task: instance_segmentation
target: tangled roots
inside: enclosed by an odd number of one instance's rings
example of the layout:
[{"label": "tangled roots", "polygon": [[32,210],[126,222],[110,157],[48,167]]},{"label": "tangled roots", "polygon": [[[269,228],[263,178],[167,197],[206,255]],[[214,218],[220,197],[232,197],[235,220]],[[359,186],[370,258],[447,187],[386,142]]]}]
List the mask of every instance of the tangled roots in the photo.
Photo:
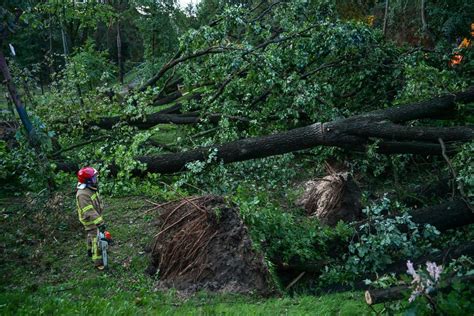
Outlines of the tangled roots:
[{"label": "tangled roots", "polygon": [[159,271],[160,280],[158,285],[159,289],[174,288],[190,293],[203,289],[211,291],[245,293],[254,292],[266,295],[271,292],[269,273],[262,256],[254,251],[246,228],[243,224],[236,209],[227,205],[222,197],[214,196],[205,196],[201,197],[190,197],[160,205],[163,210],[159,217],[159,229],[152,246],[152,259],[150,271]]},{"label": "tangled roots", "polygon": [[305,209],[308,215],[317,217],[323,224],[334,226],[341,220],[346,221],[352,221],[360,218],[361,214],[360,197],[361,193],[360,190],[349,174],[346,172],[338,173],[334,172],[329,175],[318,179],[309,181],[305,183],[305,190],[299,202]]}]

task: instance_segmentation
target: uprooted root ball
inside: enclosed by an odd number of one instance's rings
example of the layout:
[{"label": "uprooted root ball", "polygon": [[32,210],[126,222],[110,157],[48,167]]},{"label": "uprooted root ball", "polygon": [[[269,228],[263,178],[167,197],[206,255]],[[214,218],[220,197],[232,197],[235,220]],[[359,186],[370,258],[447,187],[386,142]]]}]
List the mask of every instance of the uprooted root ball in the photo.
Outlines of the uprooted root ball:
[{"label": "uprooted root ball", "polygon": [[338,173],[334,172],[329,175],[322,178],[306,182],[304,194],[298,203],[304,206],[308,215],[316,217],[324,224],[331,226],[335,226],[340,220],[348,222],[361,218],[361,203],[360,205],[361,192],[358,186],[347,172]]},{"label": "uprooted root ball", "polygon": [[263,295],[271,294],[272,290],[270,274],[264,262],[263,256],[259,254],[254,250],[246,228],[241,220],[237,209],[226,204],[222,197],[214,196],[205,196],[201,197],[190,197],[160,205],[163,210],[159,217],[159,229],[152,246],[152,261],[148,271],[152,273],[159,271],[158,289],[174,288],[182,292],[191,294],[199,290],[204,290],[223,293],[255,293]]}]

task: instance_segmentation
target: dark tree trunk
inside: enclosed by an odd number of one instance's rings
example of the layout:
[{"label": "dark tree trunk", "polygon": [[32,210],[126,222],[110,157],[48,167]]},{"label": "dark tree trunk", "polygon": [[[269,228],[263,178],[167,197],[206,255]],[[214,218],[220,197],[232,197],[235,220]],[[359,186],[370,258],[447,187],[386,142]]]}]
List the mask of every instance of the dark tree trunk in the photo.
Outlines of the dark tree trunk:
[{"label": "dark tree trunk", "polygon": [[121,39],[120,26],[120,22],[118,19],[117,24],[117,39],[116,37],[117,45],[117,56],[119,72],[119,82],[123,85],[124,69],[122,57],[122,46]]},{"label": "dark tree trunk", "polygon": [[[409,153],[429,155],[442,153],[441,145],[428,141],[444,137],[453,140],[469,140],[473,138],[473,127],[429,128],[425,131],[421,128],[415,127],[405,127],[393,124],[418,119],[438,117],[453,110],[456,103],[468,103],[474,101],[474,86],[467,91],[436,98],[423,102],[375,111],[336,121],[324,123],[318,123],[284,132],[272,135],[238,140],[225,144],[199,148],[180,153],[156,156],[138,157],[137,159],[148,166],[144,172],[136,171],[137,176],[146,172],[157,173],[171,173],[183,171],[187,163],[195,161],[206,161],[211,150],[216,150],[215,160],[228,163],[266,157],[321,146],[333,146],[358,151],[364,151],[374,136],[383,140],[378,144],[379,152],[396,153]],[[161,123],[185,123],[201,121],[200,117],[181,115],[173,115],[156,113],[149,116],[144,121],[131,121],[128,123],[143,129]],[[104,118],[96,125],[108,128],[120,122],[120,118]]]},{"label": "dark tree trunk", "polygon": [[424,44],[424,47],[430,48],[434,47],[434,36],[430,29],[426,20],[426,2],[425,0],[421,0],[420,8],[422,27],[422,38],[424,41],[423,46]]},{"label": "dark tree trunk", "polygon": [[154,105],[157,106],[164,105],[172,102],[182,97],[182,93],[180,91],[176,91],[172,93],[171,93],[168,95],[160,98],[156,98],[155,102],[154,100]]},{"label": "dark tree trunk", "polygon": [[[203,161],[207,160],[210,150],[217,149],[216,160],[228,163],[271,156],[315,147],[319,145],[326,146],[334,146],[354,150],[365,151],[365,146],[368,142],[368,137],[375,137],[392,139],[411,140],[403,142],[382,143],[378,148],[382,153],[386,148],[389,153],[423,153],[423,149],[428,150],[423,154],[441,154],[441,147],[432,142],[412,143],[418,141],[431,140],[433,136],[453,138],[456,133],[460,140],[468,140],[473,138],[473,127],[437,128],[438,135],[429,127],[429,133],[415,128],[408,128],[385,123],[389,120],[395,123],[424,118],[436,117],[452,109],[457,101],[465,103],[474,101],[474,87],[471,87],[468,91],[432,99],[428,101],[381,110],[371,112],[346,119],[325,123],[318,123],[277,134],[266,136],[239,140],[225,144],[197,149],[181,153],[151,157],[143,157],[138,160],[147,164],[147,172],[158,173],[170,173],[182,171],[187,163],[198,160]],[[376,126],[378,133],[374,132]],[[396,126],[395,132],[393,126]]]},{"label": "dark tree trunk", "polygon": [[[409,213],[412,217],[412,221],[420,225],[429,224],[436,227],[440,231],[457,228],[474,223],[474,214],[463,200],[458,199],[453,201],[447,201],[438,205],[425,207],[420,209],[412,209]],[[474,255],[474,243],[470,243],[453,248],[448,248],[438,252],[423,256],[415,260],[416,265],[424,264],[428,260],[443,264],[462,255]],[[304,262],[299,261],[296,257],[292,262],[285,264],[278,260],[274,261],[278,269],[284,271],[290,270],[295,271],[319,272],[324,266],[328,265],[328,261]],[[406,270],[406,260],[392,264],[382,271],[388,273],[392,272],[401,273]],[[368,221],[362,221],[354,224],[357,233],[354,236],[354,241],[358,239],[360,235],[360,226]],[[360,289],[367,288],[364,282],[359,282],[356,286]],[[371,279],[374,277],[371,273],[362,277],[361,280],[366,279]],[[406,227],[400,226],[400,230],[406,230]],[[344,287],[347,291],[350,288]],[[338,249],[335,245],[333,248]]]},{"label": "dark tree trunk", "polygon": [[[69,53],[66,35],[63,24],[61,21],[61,32],[63,48],[64,58],[66,66],[69,62],[68,59],[68,55]],[[79,84],[75,83],[77,93],[78,97],[81,107],[84,107],[84,103],[82,94],[82,90]],[[76,67],[77,66],[73,65],[73,70],[74,74],[76,77],[78,76],[77,72]],[[71,42],[73,41],[72,36],[70,36],[71,40]],[[64,11],[63,14],[65,14]]]},{"label": "dark tree trunk", "polygon": [[[218,114],[209,114],[204,117],[200,117],[198,112],[178,114],[168,114],[168,108],[167,110],[147,115],[145,119],[131,120],[125,121],[126,125],[134,126],[140,129],[148,129],[153,127],[158,124],[174,124],[181,125],[194,124],[204,122],[207,118],[212,123],[217,123],[221,119],[222,115]],[[124,121],[119,117],[102,118],[98,122],[91,124],[104,129],[112,129],[113,126]],[[245,123],[249,123],[246,118],[228,116],[229,120],[234,120],[241,121]],[[169,109],[174,111],[176,107]]]},{"label": "dark tree trunk", "polygon": [[385,10],[383,24],[383,32],[384,38],[386,35],[388,22],[389,4],[389,0],[385,0]]},{"label": "dark tree trunk", "polygon": [[[447,201],[441,204],[434,206],[426,207],[418,209],[414,209],[409,212],[412,221],[417,224],[429,224],[436,227],[440,231],[451,229],[474,223],[474,214],[470,209],[468,203],[461,199],[456,199],[451,201]],[[367,223],[367,221],[363,221],[355,224],[356,230],[360,230],[360,226]],[[403,231],[409,229],[405,226],[398,227]]]}]

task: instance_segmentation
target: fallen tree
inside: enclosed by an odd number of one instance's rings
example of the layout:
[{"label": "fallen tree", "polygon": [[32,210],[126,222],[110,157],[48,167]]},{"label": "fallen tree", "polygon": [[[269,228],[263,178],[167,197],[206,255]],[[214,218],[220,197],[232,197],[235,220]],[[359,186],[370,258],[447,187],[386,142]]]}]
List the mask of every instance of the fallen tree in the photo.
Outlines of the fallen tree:
[{"label": "fallen tree", "polygon": [[[418,209],[412,209],[409,213],[413,222],[420,225],[427,224],[434,226],[440,231],[444,231],[450,229],[455,228],[474,223],[474,214],[469,207],[469,205],[462,199],[455,199],[450,201],[446,201],[438,205],[426,207]],[[356,223],[354,226],[357,232],[359,232],[361,226],[367,223],[367,220]],[[407,231],[409,228],[404,225],[399,226],[401,231]]]},{"label": "fallen tree", "polygon": [[[446,201],[440,204],[434,206],[430,206],[418,209],[412,209],[409,213],[413,222],[420,225],[424,225],[428,224],[434,226],[441,232],[460,227],[474,223],[474,214],[469,208],[466,202],[460,199],[456,199],[451,201]],[[276,260],[275,263],[278,269],[285,271],[289,270],[294,271],[319,272],[328,264],[327,260],[312,262],[300,262],[297,257],[293,262],[286,263]],[[429,258],[434,261],[440,261],[445,260],[451,257],[456,258],[463,254],[474,254],[474,244],[470,244],[454,249],[448,249],[438,254],[431,254],[422,258],[425,262]],[[361,221],[353,224],[355,231],[353,241],[357,240],[360,236],[361,226],[367,223],[367,221]],[[386,272],[401,272],[400,266],[404,266],[404,262],[398,262],[387,267]],[[403,225],[398,226],[402,231],[407,228]],[[371,278],[373,276],[367,275],[363,279]],[[364,288],[363,282],[361,287]]]},{"label": "fallen tree", "polygon": [[[474,102],[474,86],[465,91],[434,98],[423,102],[393,107],[387,109],[374,111],[335,121],[323,123],[319,122],[303,127],[276,134],[239,140],[220,145],[199,148],[183,152],[156,156],[136,157],[139,162],[147,164],[145,171],[134,170],[134,175],[143,175],[147,173],[172,173],[183,171],[187,163],[195,161],[207,161],[210,150],[217,150],[216,160],[228,163],[266,157],[321,146],[333,146],[355,151],[365,151],[368,144],[373,143],[374,138],[379,139],[378,148],[379,152],[388,154],[401,153],[408,153],[426,155],[442,155],[442,149],[438,142],[440,138],[452,141],[468,141],[474,139],[474,127],[470,126],[452,127],[415,127],[399,125],[404,122],[421,119],[437,118],[452,114],[457,103],[467,103]],[[76,168],[74,164],[60,163],[58,169],[67,171]],[[196,118],[180,117],[184,120],[196,120]],[[109,166],[113,172],[117,170],[117,166]],[[136,121],[137,125],[148,123]],[[114,124],[113,121],[106,124]]]},{"label": "fallen tree", "polygon": [[233,120],[248,123],[249,120],[245,118],[234,116],[227,116],[220,114],[214,113],[201,115],[197,112],[178,114],[173,114],[168,112],[173,112],[180,106],[176,105],[168,109],[147,115],[143,118],[135,119],[123,119],[120,116],[103,118],[92,124],[103,129],[112,129],[117,124],[124,123],[128,125],[136,127],[139,129],[148,129],[153,127],[158,124],[194,124],[207,121],[207,120],[212,123],[216,123],[223,117]]}]

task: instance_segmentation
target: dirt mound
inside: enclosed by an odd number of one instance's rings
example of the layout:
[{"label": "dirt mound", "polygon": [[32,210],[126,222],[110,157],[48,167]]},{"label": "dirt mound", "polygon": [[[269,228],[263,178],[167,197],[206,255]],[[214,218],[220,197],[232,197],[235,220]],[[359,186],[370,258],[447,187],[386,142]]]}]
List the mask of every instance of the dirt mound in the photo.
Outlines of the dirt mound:
[{"label": "dirt mound", "polygon": [[155,238],[152,246],[151,265],[148,269],[149,274],[154,274],[158,269],[159,275],[158,289],[164,289],[175,288],[183,294],[191,294],[200,290],[223,293],[254,293],[267,296],[273,292],[270,275],[264,262],[264,258],[254,250],[246,228],[241,220],[237,209],[228,205],[221,196],[204,196],[202,197],[191,197],[158,206],[163,209],[159,217],[159,231]]},{"label": "dirt mound", "polygon": [[309,181],[305,183],[305,190],[298,204],[303,205],[309,215],[317,217],[321,223],[331,226],[335,226],[340,220],[348,222],[356,220],[361,217],[361,205],[360,203],[361,191],[348,172],[334,172],[329,175],[319,179]]}]

